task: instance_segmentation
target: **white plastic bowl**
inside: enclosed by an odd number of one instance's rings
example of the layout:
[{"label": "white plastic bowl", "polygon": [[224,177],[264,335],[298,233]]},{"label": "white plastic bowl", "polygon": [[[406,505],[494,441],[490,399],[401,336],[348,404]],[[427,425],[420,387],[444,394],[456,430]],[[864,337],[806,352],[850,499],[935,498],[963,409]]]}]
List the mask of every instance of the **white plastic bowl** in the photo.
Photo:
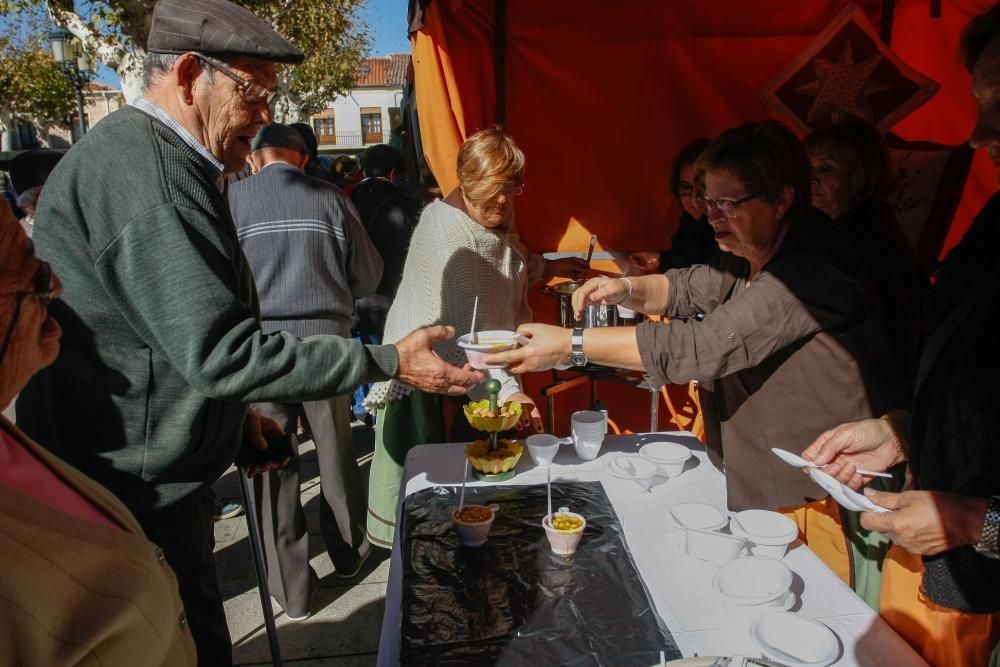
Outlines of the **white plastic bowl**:
[{"label": "white plastic bowl", "polygon": [[685,552],[690,556],[714,565],[723,565],[740,556],[745,544],[745,539],[715,532],[725,527],[728,520],[725,514],[713,505],[698,503],[681,503],[670,508],[669,512],[673,520],[685,530]]},{"label": "white plastic bowl", "polygon": [[526,444],[531,458],[534,463],[539,466],[546,466],[551,465],[557,453],[562,440],[550,434],[534,434],[526,437]]},{"label": "white plastic bowl", "polygon": [[730,531],[733,535],[747,539],[751,555],[782,559],[786,553],[789,545],[798,538],[798,527],[792,519],[780,513],[766,510],[752,509],[737,513],[730,522]]},{"label": "white plastic bowl", "polygon": [[817,621],[785,611],[763,613],[755,619],[750,627],[750,634],[760,647],[765,657],[793,667],[824,667],[836,660],[840,652],[840,643],[834,632],[825,625]]},{"label": "white plastic bowl", "polygon": [[670,508],[669,513],[675,522],[681,527],[712,531],[722,529],[726,524],[728,520],[725,514],[715,506],[703,503],[681,503]]},{"label": "white plastic bowl", "polygon": [[740,557],[746,545],[746,541],[742,538],[718,532],[687,528],[685,528],[685,551],[690,556],[716,566],[722,566]]},{"label": "white plastic bowl", "polygon": [[681,474],[688,459],[693,455],[690,449],[682,444],[664,441],[649,442],[640,448],[641,455],[659,465],[669,477],[675,477]]},{"label": "white plastic bowl", "polygon": [[781,607],[786,603],[792,582],[792,571],[779,560],[754,556],[735,560],[723,566],[716,574],[713,580],[713,587],[726,601],[730,606],[745,607]]},{"label": "white plastic bowl", "polygon": [[491,354],[514,349],[517,345],[516,332],[507,330],[489,330],[476,333],[478,342],[474,344],[470,342],[470,335],[466,334],[458,338],[457,343],[466,353],[467,358],[471,366],[476,369],[504,368],[507,364],[490,365],[485,362],[485,357]]}]

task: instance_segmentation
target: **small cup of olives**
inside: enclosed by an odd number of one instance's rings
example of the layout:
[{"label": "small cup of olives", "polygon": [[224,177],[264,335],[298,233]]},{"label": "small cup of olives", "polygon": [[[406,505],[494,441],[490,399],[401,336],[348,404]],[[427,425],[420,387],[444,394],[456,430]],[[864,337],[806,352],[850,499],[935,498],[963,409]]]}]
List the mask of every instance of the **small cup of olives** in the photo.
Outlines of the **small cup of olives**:
[{"label": "small cup of olives", "polygon": [[556,554],[566,556],[572,555],[576,550],[586,526],[586,519],[581,515],[570,511],[565,507],[560,507],[557,511],[544,517],[542,523],[544,529],[552,551]]}]

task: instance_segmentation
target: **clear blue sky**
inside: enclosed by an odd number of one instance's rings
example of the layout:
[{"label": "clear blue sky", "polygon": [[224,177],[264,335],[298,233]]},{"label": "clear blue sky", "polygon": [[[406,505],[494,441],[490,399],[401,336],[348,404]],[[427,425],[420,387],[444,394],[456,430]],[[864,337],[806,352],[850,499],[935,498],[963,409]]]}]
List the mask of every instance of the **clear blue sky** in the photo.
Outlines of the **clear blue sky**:
[{"label": "clear blue sky", "polygon": [[[407,35],[406,14],[409,0],[368,0],[365,12],[371,32],[372,42],[370,54],[375,57],[392,53],[410,53],[410,45]],[[98,80],[109,85],[118,86],[118,81],[116,74],[106,67],[101,66]]]},{"label": "clear blue sky", "polygon": [[373,39],[371,56],[385,55],[391,53],[410,52],[410,45],[407,35],[406,17],[408,4],[408,0],[368,0],[366,12]]}]

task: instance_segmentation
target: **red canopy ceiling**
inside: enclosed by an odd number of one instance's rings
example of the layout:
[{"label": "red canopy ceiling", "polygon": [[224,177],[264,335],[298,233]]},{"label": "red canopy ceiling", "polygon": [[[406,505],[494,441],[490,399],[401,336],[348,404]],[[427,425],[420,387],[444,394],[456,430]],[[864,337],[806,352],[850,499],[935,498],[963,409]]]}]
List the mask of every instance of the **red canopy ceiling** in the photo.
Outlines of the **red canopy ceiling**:
[{"label": "red canopy ceiling", "polygon": [[[632,0],[616,3],[582,3],[575,0],[506,0],[505,126],[527,153],[526,194],[518,203],[518,227],[529,246],[540,251],[585,249],[591,232],[599,233],[602,248],[620,250],[667,247],[677,215],[665,186],[669,162],[679,148],[699,136],[714,136],[730,126],[771,116],[758,97],[758,91],[849,4],[841,0],[817,0],[806,3],[740,0],[725,2]],[[413,34],[413,57],[422,140],[429,163],[446,193],[455,186],[454,159],[463,137],[496,121],[494,58],[495,0],[434,0],[424,10],[422,28]],[[967,76],[956,57],[958,34],[969,18],[990,4],[981,0],[955,0],[944,4],[940,18],[933,18],[928,0],[895,2],[891,47],[905,62],[942,84],[934,99],[893,128],[903,138],[954,144],[965,141],[975,116]],[[978,156],[948,242],[950,247],[994,188],[995,176],[987,158]],[[881,19],[882,1],[866,0],[857,3],[876,27]]]}]

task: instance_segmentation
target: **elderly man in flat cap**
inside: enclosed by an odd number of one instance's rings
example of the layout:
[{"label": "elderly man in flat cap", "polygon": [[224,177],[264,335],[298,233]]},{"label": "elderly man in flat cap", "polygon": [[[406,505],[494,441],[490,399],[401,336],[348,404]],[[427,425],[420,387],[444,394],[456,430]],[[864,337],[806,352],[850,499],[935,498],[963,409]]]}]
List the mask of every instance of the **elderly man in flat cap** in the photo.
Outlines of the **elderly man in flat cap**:
[{"label": "elderly man in flat cap", "polygon": [[[263,332],[288,331],[300,337],[329,334],[349,337],[355,300],[375,293],[382,274],[383,262],[347,196],[336,186],[303,173],[311,155],[304,138],[290,126],[274,123],[262,128],[253,142],[250,160],[254,176],[230,185],[229,200],[239,240],[257,284]],[[274,419],[294,441],[298,417],[308,424],[315,444],[321,482],[319,522],[321,535],[338,577],[347,579],[357,574],[372,550],[366,536],[366,501],[364,487],[354,451],[350,420],[351,397],[341,395],[320,400],[255,403],[251,409]],[[309,565],[309,537],[300,497],[298,456],[293,446],[292,462],[283,469],[268,472],[254,480],[254,493],[262,531],[270,590],[291,620],[307,618],[314,576]]]},{"label": "elderly man in flat cap", "polygon": [[242,168],[257,130],[272,120],[268,105],[275,91],[275,63],[298,63],[303,55],[250,12],[223,0],[162,0],[154,10],[149,38],[143,99],[110,115],[74,146],[49,177],[37,216],[34,238],[38,255],[49,261],[68,287],[50,311],[64,328],[62,356],[27,386],[17,405],[18,424],[73,465],[109,488],[134,512],[149,538],[160,546],[177,575],[187,614],[177,621],[190,624],[202,665],[230,665],[231,645],[212,555],[214,503],[210,485],[233,461],[242,439],[264,448],[260,417],[248,416],[247,403],[257,401],[311,401],[349,392],[359,384],[397,377],[429,391],[460,393],[484,378],[481,373],[446,365],[432,352],[432,344],[455,333],[443,327],[420,330],[393,346],[366,346],[329,334],[301,339],[287,332],[266,335],[261,331],[253,279],[238,242],[229,207],[219,187],[225,173]]}]

